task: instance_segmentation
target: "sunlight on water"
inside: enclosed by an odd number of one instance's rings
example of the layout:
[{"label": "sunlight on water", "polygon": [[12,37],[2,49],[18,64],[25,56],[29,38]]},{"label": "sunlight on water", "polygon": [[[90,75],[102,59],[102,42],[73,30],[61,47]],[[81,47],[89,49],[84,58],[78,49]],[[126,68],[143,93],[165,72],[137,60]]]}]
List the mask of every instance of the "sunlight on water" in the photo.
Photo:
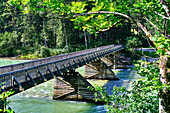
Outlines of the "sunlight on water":
[{"label": "sunlight on water", "polygon": [[98,105],[90,103],[83,102],[67,101],[63,101],[53,100],[45,98],[37,98],[27,97],[29,98],[21,97],[13,97],[9,99],[12,101],[11,108],[17,113],[105,113],[106,111],[103,105]]}]

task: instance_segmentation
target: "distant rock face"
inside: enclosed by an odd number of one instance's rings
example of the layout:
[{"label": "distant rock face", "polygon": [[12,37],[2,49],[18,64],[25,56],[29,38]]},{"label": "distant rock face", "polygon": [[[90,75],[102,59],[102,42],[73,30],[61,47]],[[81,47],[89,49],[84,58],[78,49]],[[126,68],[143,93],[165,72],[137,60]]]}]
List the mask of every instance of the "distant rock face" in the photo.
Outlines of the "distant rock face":
[{"label": "distant rock face", "polygon": [[44,83],[38,85],[32,88],[26,90],[20,93],[16,94],[16,96],[25,97],[36,97],[49,98],[53,98],[53,90],[54,84],[53,86],[54,82],[54,79],[50,80]]}]

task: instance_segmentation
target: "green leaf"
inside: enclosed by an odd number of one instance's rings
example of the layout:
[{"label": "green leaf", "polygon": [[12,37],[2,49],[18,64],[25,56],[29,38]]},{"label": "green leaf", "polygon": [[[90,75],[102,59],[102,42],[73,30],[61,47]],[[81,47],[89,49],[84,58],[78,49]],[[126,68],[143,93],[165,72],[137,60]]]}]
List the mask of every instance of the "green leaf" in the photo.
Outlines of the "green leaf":
[{"label": "green leaf", "polygon": [[158,46],[158,47],[162,49],[162,48],[166,47],[162,44]]},{"label": "green leaf", "polygon": [[153,41],[157,41],[157,37],[153,37],[152,39]]},{"label": "green leaf", "polygon": [[75,29],[78,29],[80,27],[78,26],[74,26]]}]

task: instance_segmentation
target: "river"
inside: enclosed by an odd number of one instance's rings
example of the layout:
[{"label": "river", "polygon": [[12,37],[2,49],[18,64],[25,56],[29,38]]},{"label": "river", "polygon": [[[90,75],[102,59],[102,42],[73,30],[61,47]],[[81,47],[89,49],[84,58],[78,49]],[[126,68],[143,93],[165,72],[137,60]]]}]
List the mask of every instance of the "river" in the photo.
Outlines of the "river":
[{"label": "river", "polygon": [[[105,113],[107,112],[104,107],[106,107],[104,105],[100,105],[92,103],[85,102],[71,101],[52,100],[53,90],[53,84],[54,80],[50,80],[50,81],[44,83],[20,93],[10,97],[9,97],[8,101],[9,100],[12,102],[8,105],[17,113]],[[130,87],[132,82],[132,81],[142,78],[133,70],[128,69],[126,70],[114,70],[115,74],[122,80],[108,80],[110,81],[102,80],[92,80],[89,82],[94,83],[99,83],[106,87],[107,87],[107,91],[111,91],[114,85],[115,85],[118,87],[123,86],[127,88],[128,89],[132,88]]]}]

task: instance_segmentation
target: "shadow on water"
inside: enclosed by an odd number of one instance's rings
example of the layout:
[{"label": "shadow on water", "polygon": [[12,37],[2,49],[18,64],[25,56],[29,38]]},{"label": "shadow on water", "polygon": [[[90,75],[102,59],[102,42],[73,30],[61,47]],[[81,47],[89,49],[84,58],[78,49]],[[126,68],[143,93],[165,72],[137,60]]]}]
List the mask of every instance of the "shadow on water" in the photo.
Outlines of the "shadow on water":
[{"label": "shadow on water", "polygon": [[127,69],[115,69],[117,70],[113,70],[115,74],[120,80],[110,80],[102,87],[106,87],[106,92],[107,90],[108,94],[112,94],[113,86],[120,87],[124,87],[129,90],[131,89],[131,86],[132,82],[137,80],[141,78],[141,76],[137,74],[135,70]]}]

